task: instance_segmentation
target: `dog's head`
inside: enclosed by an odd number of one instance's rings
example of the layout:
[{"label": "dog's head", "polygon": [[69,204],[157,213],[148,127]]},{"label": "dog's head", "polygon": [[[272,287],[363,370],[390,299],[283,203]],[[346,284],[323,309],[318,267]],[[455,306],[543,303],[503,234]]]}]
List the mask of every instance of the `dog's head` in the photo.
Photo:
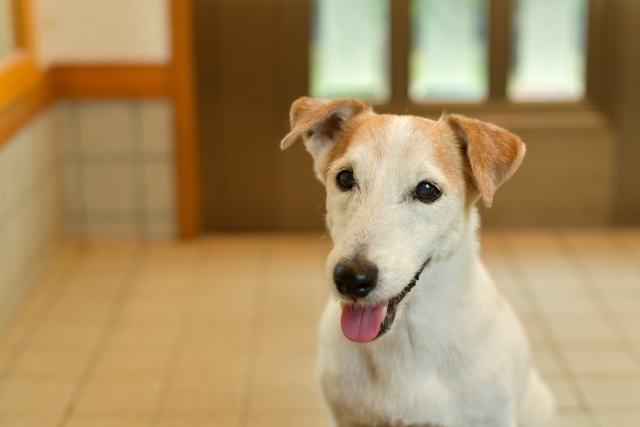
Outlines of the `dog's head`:
[{"label": "dog's head", "polygon": [[495,191],[517,168],[524,154],[524,145],[518,137],[496,126],[457,115],[445,115],[438,121],[412,116],[378,115],[359,100],[326,100],[302,98],[294,102],[291,111],[291,131],[280,144],[284,150],[301,136],[313,158],[316,176],[325,185],[327,194],[327,225],[335,246],[327,259],[327,273],[333,280],[333,287],[343,306],[342,327],[346,337],[356,342],[368,342],[385,333],[391,326],[399,303],[410,290],[429,260],[446,259],[458,249],[467,226],[473,205],[480,196],[489,207]]}]

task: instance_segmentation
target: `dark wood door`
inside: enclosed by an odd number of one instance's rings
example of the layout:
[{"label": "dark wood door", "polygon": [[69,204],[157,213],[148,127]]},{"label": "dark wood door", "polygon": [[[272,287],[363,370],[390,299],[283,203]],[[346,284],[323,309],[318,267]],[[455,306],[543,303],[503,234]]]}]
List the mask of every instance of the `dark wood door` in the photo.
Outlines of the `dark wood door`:
[{"label": "dark wood door", "polygon": [[309,25],[310,2],[295,0],[195,0],[196,51],[203,217],[205,231],[319,230],[323,228],[324,192],[322,185],[314,179],[311,159],[300,143],[283,152],[279,150],[279,142],[289,129],[288,113],[291,102],[307,93]]},{"label": "dark wood door", "polygon": [[617,138],[618,150],[616,169],[616,181],[615,222],[619,224],[640,224],[640,168],[638,164],[640,157],[640,129],[638,125],[640,118],[640,50],[637,45],[640,38],[640,3],[636,0],[617,0],[616,5],[614,38],[615,42],[613,76],[612,123]]}]

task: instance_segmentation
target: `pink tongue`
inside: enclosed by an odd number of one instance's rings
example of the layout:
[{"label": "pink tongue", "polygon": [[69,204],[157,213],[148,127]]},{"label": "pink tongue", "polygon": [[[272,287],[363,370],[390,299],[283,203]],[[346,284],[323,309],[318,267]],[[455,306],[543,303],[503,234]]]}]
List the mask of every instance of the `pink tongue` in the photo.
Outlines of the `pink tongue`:
[{"label": "pink tongue", "polygon": [[341,321],[342,330],[346,338],[352,341],[360,343],[364,343],[372,341],[379,333],[381,326],[383,308],[388,304],[384,302],[375,307],[365,308],[351,304],[344,307],[342,312]]}]

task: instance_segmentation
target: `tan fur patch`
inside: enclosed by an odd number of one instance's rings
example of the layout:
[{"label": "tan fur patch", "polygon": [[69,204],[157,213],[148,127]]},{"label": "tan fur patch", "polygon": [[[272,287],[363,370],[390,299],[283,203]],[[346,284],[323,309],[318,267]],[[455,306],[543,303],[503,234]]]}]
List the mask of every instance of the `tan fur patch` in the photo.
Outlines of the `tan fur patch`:
[{"label": "tan fur patch", "polygon": [[[355,140],[367,140],[375,137],[377,131],[384,128],[394,118],[391,116],[380,115],[369,111],[368,113],[359,115],[355,117],[346,124],[340,137],[335,143],[328,156],[329,164],[342,157],[353,144]],[[374,145],[371,150],[376,150]],[[376,152],[372,154],[376,157]]]},{"label": "tan fur patch", "polygon": [[444,139],[441,127],[438,122],[422,118],[417,117],[411,122],[427,136],[428,134],[431,145],[432,155],[435,161],[445,174],[449,177],[452,187],[459,189],[464,186],[464,176],[460,172],[464,164],[464,160],[457,149]]},{"label": "tan fur patch", "polygon": [[359,115],[350,120],[344,127],[339,139],[335,141],[333,146],[328,155],[328,162],[331,163],[343,156],[354,140],[355,133],[362,131],[362,127],[371,126],[372,119],[375,123],[375,119],[378,115],[374,113],[373,114]]}]

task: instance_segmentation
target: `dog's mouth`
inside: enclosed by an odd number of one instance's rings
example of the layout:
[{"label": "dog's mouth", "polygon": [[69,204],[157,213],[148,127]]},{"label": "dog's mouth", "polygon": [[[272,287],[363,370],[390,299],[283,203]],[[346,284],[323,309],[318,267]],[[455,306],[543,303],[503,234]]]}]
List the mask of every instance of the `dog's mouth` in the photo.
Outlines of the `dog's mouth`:
[{"label": "dog's mouth", "polygon": [[422,265],[408,285],[403,288],[401,292],[388,301],[384,301],[373,307],[362,307],[354,304],[346,303],[341,303],[342,309],[341,324],[343,332],[346,338],[352,341],[360,343],[370,342],[384,335],[391,327],[395,319],[398,305],[412,289],[416,284],[422,272],[429,262],[429,257]]}]

